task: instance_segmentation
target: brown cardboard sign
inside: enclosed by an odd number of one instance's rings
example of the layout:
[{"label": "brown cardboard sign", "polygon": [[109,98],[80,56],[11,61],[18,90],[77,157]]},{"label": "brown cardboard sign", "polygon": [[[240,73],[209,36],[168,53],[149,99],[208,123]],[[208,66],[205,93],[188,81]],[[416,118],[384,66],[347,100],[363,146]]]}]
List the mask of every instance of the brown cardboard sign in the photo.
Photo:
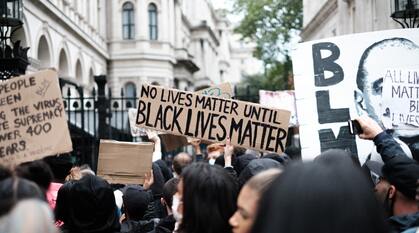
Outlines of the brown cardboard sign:
[{"label": "brown cardboard sign", "polygon": [[111,140],[100,140],[97,175],[105,179],[110,183],[133,184],[144,184],[145,173],[150,172],[152,165],[152,156],[154,148],[154,144],[150,142],[132,143],[134,142],[123,142]]},{"label": "brown cardboard sign", "polygon": [[[207,95],[212,96],[216,96],[222,98],[231,98],[234,94],[233,89],[230,83],[223,83],[218,85],[214,86],[201,90],[195,92],[195,93]],[[135,123],[136,118],[137,114],[137,109],[133,108],[129,108],[128,111],[128,115],[130,127],[131,134],[133,137],[137,137],[141,136],[146,135],[145,131],[141,128],[136,126]],[[170,151],[175,149],[178,147],[183,146],[188,144],[179,144],[173,145],[169,142],[164,145],[166,148],[167,146],[166,151]],[[177,137],[176,141],[181,143],[185,143],[185,141],[183,140],[179,140]],[[174,149],[173,146],[178,146]],[[166,138],[170,140],[170,138],[166,137]],[[166,142],[161,141],[164,143]]]},{"label": "brown cardboard sign", "polygon": [[46,70],[35,73],[10,79],[0,83],[0,163],[10,165],[15,165],[23,162],[36,160],[49,155],[68,152],[72,151],[72,144],[69,133],[68,126],[57,75],[56,71],[50,70]]},{"label": "brown cardboard sign", "polygon": [[246,102],[209,96],[155,86],[149,85],[142,85],[140,93],[140,98],[138,106],[138,113],[136,121],[137,126],[168,132],[175,134],[217,142],[224,142],[229,137],[233,145],[269,152],[280,153],[284,151],[287,135],[290,112],[285,110],[274,109],[266,108],[260,105]]},{"label": "brown cardboard sign", "polygon": [[175,150],[180,147],[184,146],[188,144],[188,141],[186,137],[177,135],[169,134],[163,133],[165,134],[159,134],[158,136],[160,137],[161,143],[164,147],[165,151],[171,151]]}]

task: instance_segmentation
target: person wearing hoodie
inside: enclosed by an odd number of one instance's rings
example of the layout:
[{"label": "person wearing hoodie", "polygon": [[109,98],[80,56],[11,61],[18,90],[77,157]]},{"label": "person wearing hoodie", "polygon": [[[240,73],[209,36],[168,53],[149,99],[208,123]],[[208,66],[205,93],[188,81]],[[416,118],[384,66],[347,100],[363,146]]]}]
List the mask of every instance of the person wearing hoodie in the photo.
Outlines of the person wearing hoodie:
[{"label": "person wearing hoodie", "polygon": [[55,216],[57,221],[61,221],[65,224],[60,229],[65,233],[112,233],[119,232],[120,228],[114,194],[112,189],[108,182],[99,177],[91,175],[86,175],[79,180],[66,182],[58,192],[55,211]]},{"label": "person wearing hoodie", "polygon": [[378,152],[381,156],[384,163],[382,170],[382,177],[375,186],[375,190],[379,200],[384,206],[388,215],[387,222],[391,228],[391,232],[401,232],[419,226],[419,207],[416,202],[415,198],[416,194],[416,183],[419,178],[419,163],[407,156],[394,138],[380,127],[379,124],[367,116],[363,116],[356,119],[359,123],[363,131],[359,136],[359,138],[373,140]]},{"label": "person wearing hoodie", "polygon": [[144,216],[152,199],[152,195],[140,186],[127,186],[123,191],[123,209],[125,214],[125,218],[121,224],[121,233],[135,233],[139,232],[144,233],[150,232],[154,230],[155,226],[158,222],[156,219],[148,220],[144,220]]},{"label": "person wearing hoodie", "polygon": [[239,176],[238,179],[239,186],[241,187],[251,178],[255,175],[263,171],[268,169],[275,168],[282,170],[283,166],[278,162],[272,159],[268,158],[264,158],[260,159],[255,159],[250,162],[243,170]]}]

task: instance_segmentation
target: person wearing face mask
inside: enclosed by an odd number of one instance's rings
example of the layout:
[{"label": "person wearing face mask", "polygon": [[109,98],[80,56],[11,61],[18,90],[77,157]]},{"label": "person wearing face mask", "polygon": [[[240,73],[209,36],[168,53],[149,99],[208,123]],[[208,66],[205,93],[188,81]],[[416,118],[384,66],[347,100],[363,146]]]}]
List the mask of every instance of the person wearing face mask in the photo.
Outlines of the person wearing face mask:
[{"label": "person wearing face mask", "polygon": [[363,116],[357,119],[362,128],[363,132],[359,137],[365,139],[373,140],[378,152],[381,156],[384,163],[382,169],[382,177],[375,186],[376,195],[380,201],[384,204],[389,217],[387,221],[391,228],[391,232],[401,232],[410,228],[419,227],[419,208],[415,200],[416,190],[416,183],[419,178],[419,163],[412,159],[408,158],[401,148],[399,144],[394,140],[392,136],[388,134],[372,119],[366,116]]},{"label": "person wearing face mask", "polygon": [[250,179],[244,186],[241,190],[237,200],[237,209],[233,216],[228,220],[233,229],[233,233],[250,233],[257,212],[259,200],[262,195],[267,189],[275,178],[281,173],[281,169],[273,168],[261,172]]},{"label": "person wearing face mask", "polygon": [[234,180],[222,167],[209,165],[208,163],[195,163],[188,166],[182,173],[180,181],[178,185],[178,192],[174,195],[172,208],[174,216],[177,220],[178,228],[174,231],[178,233],[228,233],[232,232],[228,221],[236,209],[236,200],[238,192],[238,188]]}]

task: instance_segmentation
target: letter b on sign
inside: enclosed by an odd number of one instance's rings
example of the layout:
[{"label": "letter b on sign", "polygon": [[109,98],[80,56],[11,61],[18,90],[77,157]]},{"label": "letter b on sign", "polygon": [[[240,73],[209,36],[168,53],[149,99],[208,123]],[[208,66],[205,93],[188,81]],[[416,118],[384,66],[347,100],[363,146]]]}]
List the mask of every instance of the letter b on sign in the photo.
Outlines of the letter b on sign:
[{"label": "letter b on sign", "polygon": [[[335,61],[339,58],[340,54],[340,50],[335,44],[328,42],[313,44],[312,48],[313,60],[314,71],[315,77],[315,86],[327,86],[334,85],[342,81],[344,76],[343,70]],[[328,51],[332,54],[327,57],[322,57],[321,51]],[[325,71],[329,71],[333,74],[332,77],[325,79]]]}]

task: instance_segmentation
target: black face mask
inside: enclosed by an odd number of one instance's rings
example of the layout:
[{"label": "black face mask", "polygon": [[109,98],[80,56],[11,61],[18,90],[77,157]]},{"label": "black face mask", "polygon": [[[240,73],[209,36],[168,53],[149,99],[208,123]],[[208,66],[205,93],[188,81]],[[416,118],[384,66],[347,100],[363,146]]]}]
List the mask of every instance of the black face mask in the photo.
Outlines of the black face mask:
[{"label": "black face mask", "polygon": [[387,217],[389,217],[393,216],[393,210],[394,204],[394,200],[389,197],[390,195],[390,187],[387,192],[386,197],[383,204],[384,206],[385,213],[387,214]]}]

